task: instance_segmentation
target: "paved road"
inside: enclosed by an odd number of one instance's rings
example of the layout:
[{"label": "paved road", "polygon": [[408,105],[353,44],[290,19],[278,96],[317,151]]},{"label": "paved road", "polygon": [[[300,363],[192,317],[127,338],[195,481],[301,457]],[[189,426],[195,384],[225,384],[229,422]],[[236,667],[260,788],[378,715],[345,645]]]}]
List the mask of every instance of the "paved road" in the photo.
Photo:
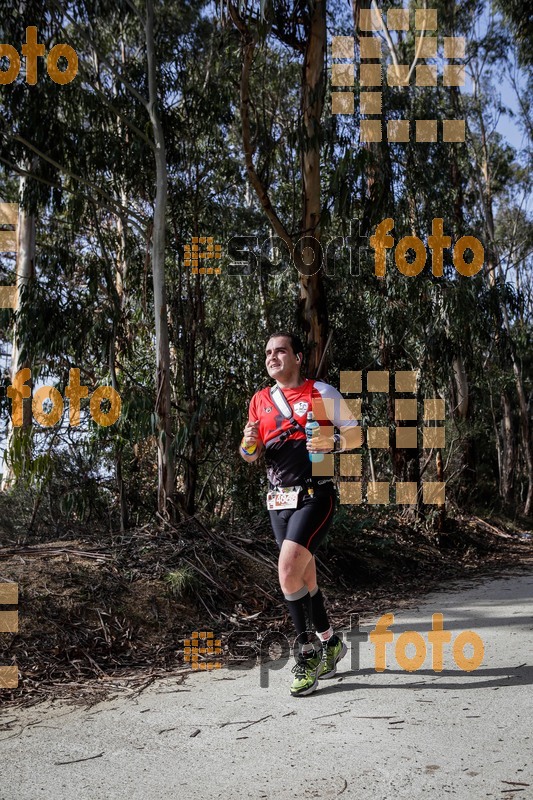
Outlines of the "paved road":
[{"label": "paved road", "polygon": [[[397,610],[392,628],[394,642],[386,644],[387,671],[375,672],[375,646],[369,641],[360,643],[360,669],[352,670],[348,653],[335,680],[321,683],[319,691],[306,698],[289,697],[290,665],[268,672],[268,688],[260,688],[260,668],[194,673],[181,686],[175,678],[164,679],[134,699],[124,697],[96,705],[88,711],[56,703],[3,713],[0,723],[0,800],[127,800],[241,798],[289,800],[296,798],[343,798],[391,800],[431,797],[437,800],[451,796],[465,800],[488,798],[533,798],[533,575],[497,579],[476,586],[455,584],[452,590],[430,594],[410,610]],[[453,640],[463,630],[474,630],[484,643],[484,658],[478,669],[466,673],[455,666],[451,643],[443,645],[444,671],[433,672],[428,636],[434,613],[442,613]],[[398,665],[395,654],[399,633],[410,629],[421,633],[428,644],[426,661],[416,672],[407,672]],[[378,617],[363,619],[362,630],[370,631]],[[414,654],[413,644],[403,651],[408,658]],[[463,651],[466,658],[474,656],[469,644]]]}]

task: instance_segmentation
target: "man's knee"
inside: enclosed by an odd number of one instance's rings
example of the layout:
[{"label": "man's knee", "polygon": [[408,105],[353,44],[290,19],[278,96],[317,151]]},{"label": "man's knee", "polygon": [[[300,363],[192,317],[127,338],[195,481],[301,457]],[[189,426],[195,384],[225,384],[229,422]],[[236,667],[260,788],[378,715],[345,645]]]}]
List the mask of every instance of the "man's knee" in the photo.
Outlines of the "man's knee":
[{"label": "man's knee", "polygon": [[303,584],[304,576],[312,558],[311,554],[302,546],[292,542],[285,542],[281,550],[278,565],[279,575],[281,581],[288,580],[300,579]]},{"label": "man's knee", "polygon": [[284,559],[280,559],[278,567],[280,581],[292,580],[296,578],[304,580],[305,567],[297,562]]}]

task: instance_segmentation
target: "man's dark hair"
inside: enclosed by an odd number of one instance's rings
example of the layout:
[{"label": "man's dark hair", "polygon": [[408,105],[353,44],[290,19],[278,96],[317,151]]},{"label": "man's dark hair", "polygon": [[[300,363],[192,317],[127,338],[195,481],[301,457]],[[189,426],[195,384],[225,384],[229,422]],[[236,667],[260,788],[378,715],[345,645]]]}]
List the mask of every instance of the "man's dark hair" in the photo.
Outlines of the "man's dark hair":
[{"label": "man's dark hair", "polygon": [[283,337],[289,339],[294,353],[296,356],[300,353],[304,354],[304,347],[302,342],[299,336],[291,332],[285,331],[279,331],[273,333],[269,336],[269,340],[273,338]]}]

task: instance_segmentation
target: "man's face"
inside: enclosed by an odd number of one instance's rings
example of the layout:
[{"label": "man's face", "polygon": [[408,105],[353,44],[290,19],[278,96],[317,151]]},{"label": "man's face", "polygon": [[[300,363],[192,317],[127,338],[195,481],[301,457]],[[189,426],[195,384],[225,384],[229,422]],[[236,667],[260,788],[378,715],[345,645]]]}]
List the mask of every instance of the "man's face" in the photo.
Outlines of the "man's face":
[{"label": "man's face", "polygon": [[269,375],[272,379],[283,381],[291,378],[299,373],[300,366],[300,362],[296,360],[296,356],[292,349],[290,340],[286,337],[273,337],[268,342],[266,348],[266,368]]}]

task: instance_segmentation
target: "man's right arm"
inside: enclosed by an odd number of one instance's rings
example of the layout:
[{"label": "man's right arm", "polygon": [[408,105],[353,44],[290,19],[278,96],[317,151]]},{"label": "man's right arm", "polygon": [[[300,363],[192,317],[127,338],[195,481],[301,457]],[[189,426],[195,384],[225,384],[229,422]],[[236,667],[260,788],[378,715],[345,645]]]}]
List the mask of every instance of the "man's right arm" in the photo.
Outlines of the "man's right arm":
[{"label": "man's right arm", "polygon": [[261,453],[262,448],[262,444],[259,438],[259,434],[258,430],[259,426],[259,421],[249,421],[245,426],[239,450],[241,457],[248,463],[252,463],[257,460]]}]

